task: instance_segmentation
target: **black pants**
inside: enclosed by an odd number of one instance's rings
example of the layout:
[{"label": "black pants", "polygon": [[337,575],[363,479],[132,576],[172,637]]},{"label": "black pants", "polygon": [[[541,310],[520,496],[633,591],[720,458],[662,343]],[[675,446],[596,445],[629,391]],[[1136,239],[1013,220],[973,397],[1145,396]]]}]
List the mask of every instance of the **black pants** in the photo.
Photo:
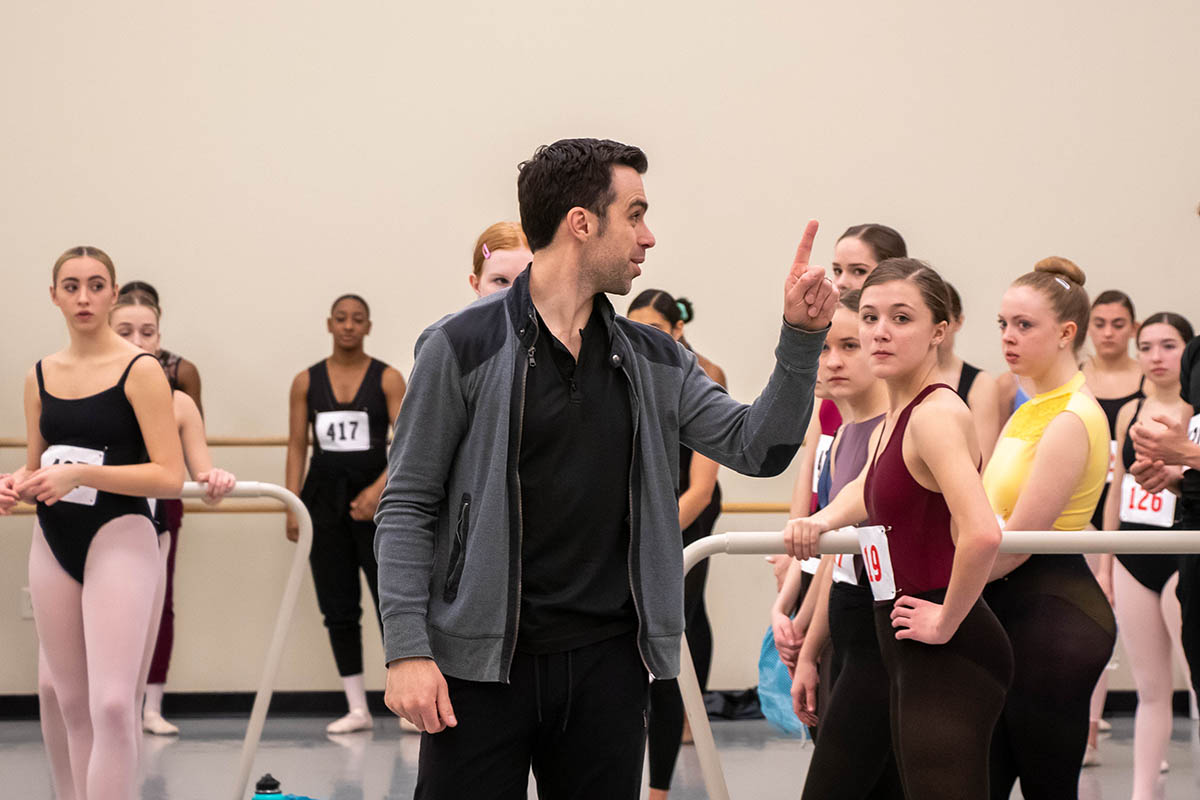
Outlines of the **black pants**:
[{"label": "black pants", "polygon": [[361,599],[360,570],[365,574],[374,602],[374,613],[379,620],[378,568],[374,552],[375,525],[373,521],[355,521],[349,516],[349,504],[363,487],[340,480],[310,475],[301,495],[313,520],[313,541],[309,559],[319,608],[328,632],[339,675],[343,677],[361,674],[363,670],[361,627]]},{"label": "black pants", "polygon": [[891,736],[888,674],[882,659],[875,626],[874,602],[870,589],[835,582],[830,590],[829,621],[833,653],[833,684],[827,701],[818,703],[820,737],[817,741],[805,780],[802,800],[905,800],[892,748]]},{"label": "black pants", "polygon": [[[1001,713],[1013,669],[1013,653],[1003,629],[982,598],[977,602],[948,643],[934,646],[910,640],[896,640],[890,617],[892,603],[878,604],[875,609],[876,631],[880,650],[889,678],[890,720],[893,746],[906,797],[916,800],[987,800],[989,791],[988,758],[993,729]],[[920,594],[923,599],[942,603],[945,590]]]},{"label": "black pants", "polygon": [[465,681],[447,676],[450,699],[458,724],[439,733],[422,735],[415,800],[526,800],[529,768],[533,768],[540,800],[638,800],[645,744],[648,677],[632,633],[567,652],[537,656],[517,652],[508,684]]},{"label": "black pants", "polygon": [[[650,687],[650,698],[648,739],[649,783],[651,788],[668,790],[679,752],[684,722],[684,709],[677,679],[653,681]],[[684,589],[684,605],[686,632],[689,651],[694,664],[701,692],[706,690],[712,655],[712,634],[704,603],[704,591],[708,562],[706,558],[687,574]]]},{"label": "black pants", "polygon": [[1091,694],[1113,651],[1116,629],[1111,608],[1082,556],[1035,555],[1007,576],[986,586],[984,596],[1009,635],[1016,664],[1014,679],[993,739],[991,758],[991,797],[1007,800],[1017,779],[1026,800],[1070,800],[1078,796],[1079,774],[1087,740]]}]

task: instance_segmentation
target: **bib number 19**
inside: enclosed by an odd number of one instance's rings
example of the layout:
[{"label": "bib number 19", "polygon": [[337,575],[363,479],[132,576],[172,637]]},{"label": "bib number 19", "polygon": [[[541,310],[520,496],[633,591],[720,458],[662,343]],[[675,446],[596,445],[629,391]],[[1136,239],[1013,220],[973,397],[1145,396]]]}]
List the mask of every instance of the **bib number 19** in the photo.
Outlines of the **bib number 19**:
[{"label": "bib number 19", "polygon": [[885,528],[881,526],[858,527],[858,538],[866,573],[875,601],[889,601],[894,599],[896,595],[895,577]]}]

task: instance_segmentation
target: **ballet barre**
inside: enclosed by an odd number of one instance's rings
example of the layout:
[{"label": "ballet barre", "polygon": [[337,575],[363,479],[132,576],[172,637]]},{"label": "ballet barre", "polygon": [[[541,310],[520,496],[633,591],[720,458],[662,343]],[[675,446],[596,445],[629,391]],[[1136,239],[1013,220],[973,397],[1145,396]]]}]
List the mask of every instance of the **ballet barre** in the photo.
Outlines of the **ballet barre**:
[{"label": "ballet barre", "polygon": [[[1143,553],[1181,554],[1200,553],[1200,531],[1008,531],[1004,532],[1000,552],[1020,554]],[[687,642],[683,635],[678,682],[709,800],[729,800],[730,797]],[[684,551],[684,575],[702,561],[716,554],[750,554],[761,555],[782,554],[786,552],[783,534],[778,531],[766,532],[734,532],[710,535],[688,545]],[[821,536],[821,554],[859,554],[858,538],[852,531],[831,531]]]}]

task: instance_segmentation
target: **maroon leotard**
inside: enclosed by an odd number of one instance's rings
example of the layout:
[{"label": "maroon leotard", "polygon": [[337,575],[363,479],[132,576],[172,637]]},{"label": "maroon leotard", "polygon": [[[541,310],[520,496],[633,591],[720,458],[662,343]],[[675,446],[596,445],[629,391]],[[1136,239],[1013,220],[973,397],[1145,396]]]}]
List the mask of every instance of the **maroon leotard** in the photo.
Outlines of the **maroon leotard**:
[{"label": "maroon leotard", "polygon": [[926,387],[900,412],[894,431],[882,433],[890,436],[881,453],[877,442],[876,453],[865,479],[864,496],[870,524],[889,526],[887,537],[898,595],[915,595],[948,587],[955,550],[951,534],[951,516],[943,495],[925,488],[915,480],[904,462],[902,448],[904,434],[913,409],[935,390],[943,388],[953,392],[953,387],[939,383]]}]

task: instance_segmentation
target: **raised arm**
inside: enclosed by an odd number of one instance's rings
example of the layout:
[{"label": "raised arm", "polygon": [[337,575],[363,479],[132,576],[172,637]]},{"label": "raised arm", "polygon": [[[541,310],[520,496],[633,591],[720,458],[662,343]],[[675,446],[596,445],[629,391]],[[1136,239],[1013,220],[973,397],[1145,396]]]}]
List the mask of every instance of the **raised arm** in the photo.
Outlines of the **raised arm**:
[{"label": "raised arm", "polygon": [[736,471],[753,476],[772,476],[781,473],[791,461],[803,438],[811,414],[818,356],[837,301],[837,291],[825,277],[824,269],[807,264],[818,225],[810,220],[784,285],[784,318],[776,353],[776,367],[758,399],[750,406],[736,402],[702,370],[692,353],[684,351],[684,379],[679,408],[680,439],[685,445]]},{"label": "raised arm", "polygon": [[949,641],[981,595],[1000,546],[1001,532],[987,497],[977,466],[980,449],[975,439],[974,423],[970,412],[957,397],[948,392],[938,392],[913,411],[908,429],[917,458],[923,463],[945,500],[951,514],[955,551],[950,579],[944,600],[941,605],[906,595],[897,599],[891,616],[897,639],[912,639],[930,644],[941,644]]}]

